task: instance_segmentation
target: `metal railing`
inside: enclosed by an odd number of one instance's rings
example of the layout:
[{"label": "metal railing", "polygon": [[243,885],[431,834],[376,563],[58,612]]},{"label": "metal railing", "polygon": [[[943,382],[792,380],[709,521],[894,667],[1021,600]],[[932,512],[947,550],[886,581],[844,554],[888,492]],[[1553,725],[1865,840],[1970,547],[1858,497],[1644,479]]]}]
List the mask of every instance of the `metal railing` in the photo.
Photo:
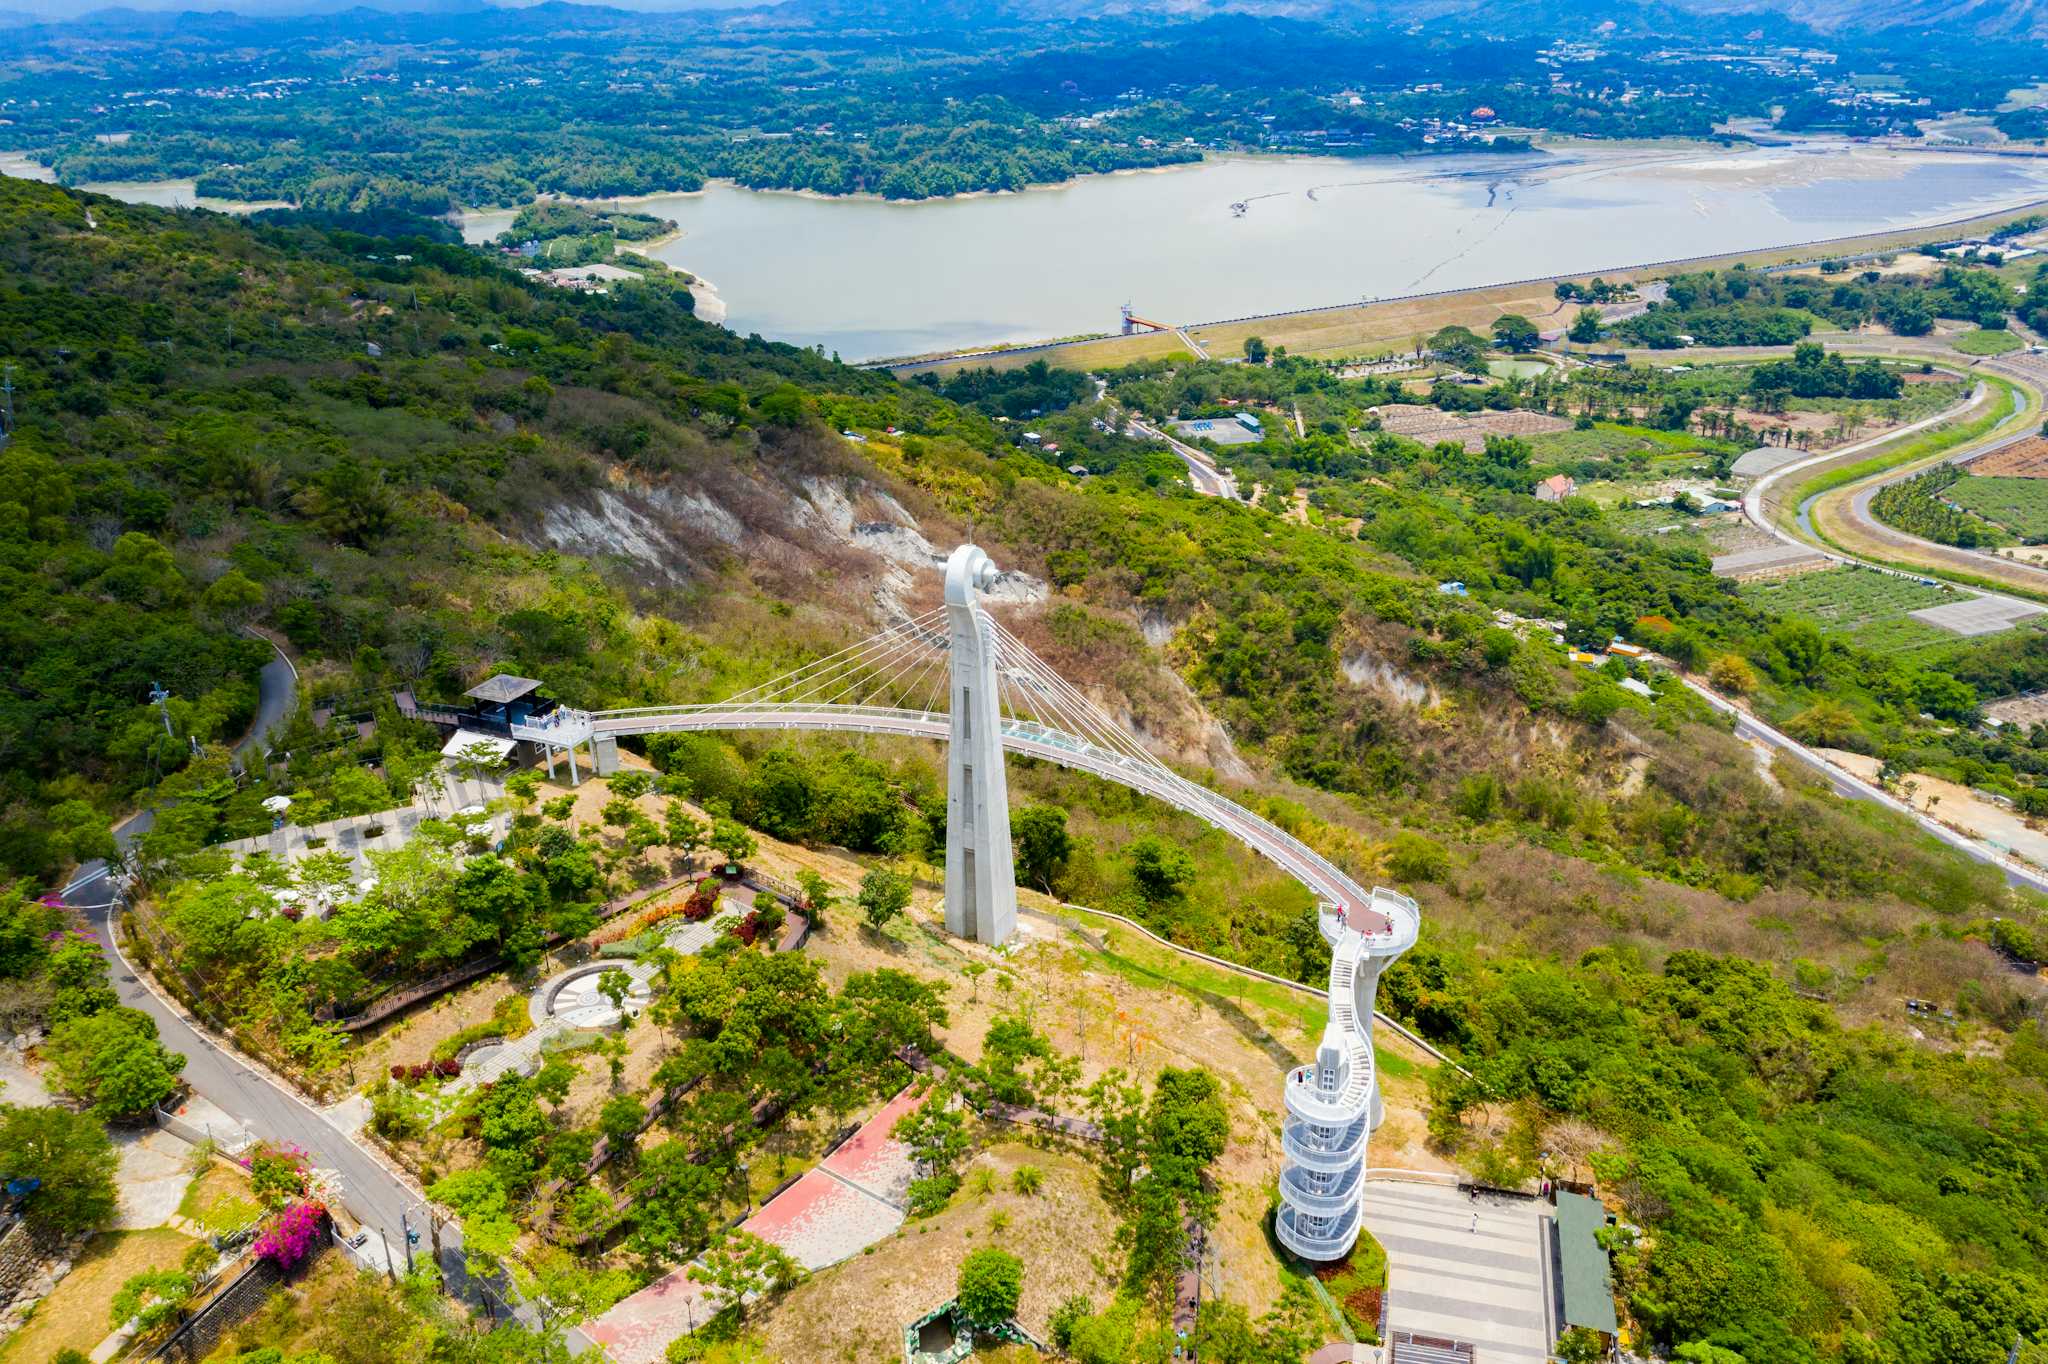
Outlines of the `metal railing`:
[{"label": "metal railing", "polygon": [[[1157,760],[1141,761],[1033,720],[1006,719],[1001,727],[1005,749],[1088,772],[1151,795],[1192,814],[1262,853],[1327,903],[1375,907],[1389,919],[1385,930],[1364,935],[1377,952],[1392,955],[1413,944],[1420,917],[1411,899],[1373,894],[1299,839],[1219,793],[1185,779]],[[763,702],[746,704],[632,708],[592,713],[590,720],[594,734],[624,735],[723,729],[806,729],[896,733],[937,739],[950,736],[950,718],[942,713],[877,706]]]}]

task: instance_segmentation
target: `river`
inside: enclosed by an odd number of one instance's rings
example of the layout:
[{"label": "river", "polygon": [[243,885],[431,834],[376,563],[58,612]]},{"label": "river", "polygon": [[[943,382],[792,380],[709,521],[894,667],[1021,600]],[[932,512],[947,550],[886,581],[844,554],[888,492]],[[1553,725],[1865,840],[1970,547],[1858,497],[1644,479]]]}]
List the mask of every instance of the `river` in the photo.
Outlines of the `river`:
[{"label": "river", "polygon": [[[1115,329],[1120,304],[1168,323],[1207,320],[1775,246],[1946,221],[2048,198],[2048,160],[1855,148],[1620,148],[1581,144],[1531,155],[1419,158],[1226,157],[1164,171],[1100,176],[1029,192],[906,204],[710,186],[700,193],[650,196],[621,202],[677,221],[683,230],[649,252],[715,285],[733,329],[822,347],[851,361]],[[194,202],[186,184],[95,187],[138,202]],[[465,236],[485,241],[510,223],[510,210],[465,214]]]}]

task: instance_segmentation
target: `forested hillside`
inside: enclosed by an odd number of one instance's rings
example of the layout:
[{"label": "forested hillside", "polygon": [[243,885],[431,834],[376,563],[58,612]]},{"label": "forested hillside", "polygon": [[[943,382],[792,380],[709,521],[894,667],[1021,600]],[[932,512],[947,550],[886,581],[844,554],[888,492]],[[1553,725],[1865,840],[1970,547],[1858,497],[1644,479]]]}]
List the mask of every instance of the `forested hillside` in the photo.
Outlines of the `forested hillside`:
[{"label": "forested hillside", "polygon": [[[1933,734],[1925,706],[1971,715],[1976,693],[1764,614],[1713,582],[1700,556],[1612,532],[1589,506],[1537,504],[1526,449],[1455,458],[1388,435],[1317,465],[1315,519],[1193,496],[1172,459],[1066,414],[1104,471],[1082,482],[1009,441],[998,379],[931,391],[701,324],[673,279],[593,295],[545,290],[462,248],[139,208],[0,180],[0,351],[14,369],[17,428],[0,462],[0,753],[6,874],[39,883],[106,847],[108,818],[157,795],[179,798],[141,852],[174,906],[210,903],[208,841],[265,827],[264,792],[339,811],[397,804],[435,745],[390,709],[393,689],[446,698],[494,670],[528,673],[579,706],[711,700],[845,643],[935,596],[930,553],[972,530],[1007,570],[1005,621],[1194,776],[1226,785],[1357,872],[1413,890],[1425,905],[1426,941],[1387,976],[1387,1005],[1471,1065],[1472,1082],[1439,1076],[1432,1135],[1471,1169],[1513,1178],[1569,1145],[1641,1231],[1623,1255],[1625,1300],[1654,1343],[1719,1342],[1713,1361],[1995,1362],[2017,1331],[2047,1326],[2048,1071],[2038,983],[2009,965],[2042,936],[2042,908],[1888,816],[1767,770],[1665,676],[1644,674],[1647,698],[1567,662],[1546,629],[1506,629],[1477,601],[1434,590],[1450,568],[1526,616],[1559,614],[1580,634],[1624,631],[1764,674],[1772,705],[1807,710],[1840,695],[1874,733]],[[1300,891],[1205,829],[1081,776],[1015,766],[1016,802],[1064,810],[1071,838],[1019,840],[1026,883],[1140,917],[1177,940],[1311,980],[1327,962]],[[942,856],[944,805],[930,755],[905,746],[697,738],[650,752],[676,788],[772,833],[907,858]],[[223,956],[243,1025],[317,1072],[343,1045],[313,1014],[349,991],[329,924],[266,919],[261,959]],[[237,783],[221,748],[245,729],[263,645],[244,626],[287,643],[314,698],[377,720],[369,740],[293,721],[290,762]],[[1914,1039],[1897,1009],[1907,993],[1951,1005],[1957,1021]],[[1338,403],[1343,398],[1302,367],[1244,372]],[[171,690],[169,735],[147,696],[152,681]],[[1026,374],[1063,401],[1088,389]]]}]

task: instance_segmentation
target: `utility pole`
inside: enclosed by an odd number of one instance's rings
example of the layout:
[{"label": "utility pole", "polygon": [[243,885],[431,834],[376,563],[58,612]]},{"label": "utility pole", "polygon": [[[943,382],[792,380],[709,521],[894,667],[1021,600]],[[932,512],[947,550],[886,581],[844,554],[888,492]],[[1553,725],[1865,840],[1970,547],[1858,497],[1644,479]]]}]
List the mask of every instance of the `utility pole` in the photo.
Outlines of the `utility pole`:
[{"label": "utility pole", "polygon": [[4,448],[14,429],[14,413],[12,399],[14,388],[12,377],[14,370],[12,364],[4,367],[4,375],[0,375],[0,448]]}]

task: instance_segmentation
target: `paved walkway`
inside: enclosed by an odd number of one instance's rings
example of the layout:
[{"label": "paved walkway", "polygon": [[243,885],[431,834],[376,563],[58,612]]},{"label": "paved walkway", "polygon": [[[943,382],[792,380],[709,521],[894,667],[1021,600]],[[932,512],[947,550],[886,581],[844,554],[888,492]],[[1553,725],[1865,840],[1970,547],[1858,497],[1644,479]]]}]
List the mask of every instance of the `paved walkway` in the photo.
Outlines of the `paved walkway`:
[{"label": "paved walkway", "polygon": [[[266,851],[281,861],[294,862],[315,851],[341,851],[352,856],[357,878],[369,875],[367,853],[395,850],[407,844],[419,824],[430,818],[452,819],[459,824],[471,822],[455,812],[484,804],[504,796],[503,780],[495,777],[468,777],[448,774],[445,792],[435,797],[432,806],[416,805],[327,821],[309,826],[288,825],[265,834],[220,845],[222,849],[239,857]],[[489,822],[493,843],[504,836],[510,824],[507,815],[476,816]]]},{"label": "paved walkway", "polygon": [[1477,1359],[1496,1364],[1548,1361],[1550,1339],[1545,1297],[1543,1238],[1548,1235],[1547,1205],[1528,1199],[1483,1196],[1475,1203],[1461,1189],[1375,1180],[1364,1192],[1364,1221],[1388,1253],[1389,1268],[1387,1329],[1473,1344]]},{"label": "paved walkway", "polygon": [[[628,1005],[636,1013],[644,1009],[651,998],[652,982],[659,968],[652,962],[622,958],[612,962],[594,961],[576,969],[567,982],[559,975],[543,983],[530,999],[529,1010],[535,1026],[527,1033],[500,1046],[478,1051],[464,1067],[463,1073],[444,1087],[444,1094],[455,1094],[481,1083],[496,1080],[509,1073],[532,1074],[539,1068],[549,1042],[565,1034],[612,1027],[619,1022],[619,1011],[597,986],[606,968],[622,971],[629,978]],[[723,898],[718,912],[701,921],[675,919],[664,945],[684,956],[698,953],[747,912],[733,900]]]}]

